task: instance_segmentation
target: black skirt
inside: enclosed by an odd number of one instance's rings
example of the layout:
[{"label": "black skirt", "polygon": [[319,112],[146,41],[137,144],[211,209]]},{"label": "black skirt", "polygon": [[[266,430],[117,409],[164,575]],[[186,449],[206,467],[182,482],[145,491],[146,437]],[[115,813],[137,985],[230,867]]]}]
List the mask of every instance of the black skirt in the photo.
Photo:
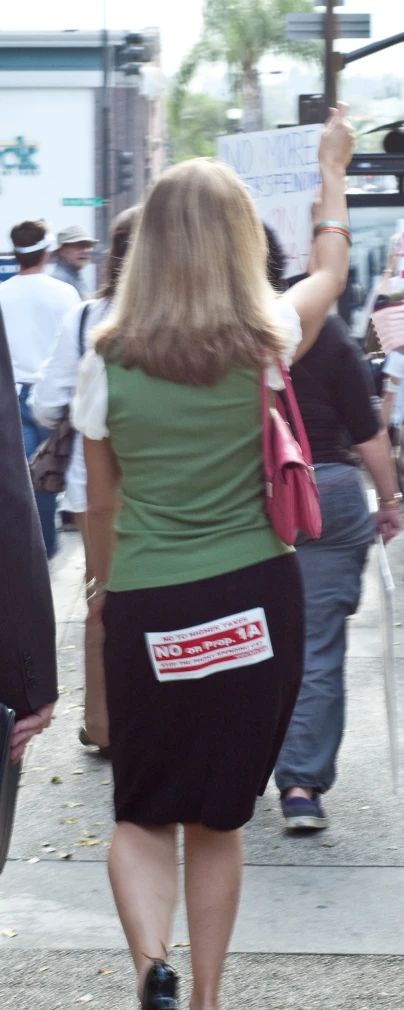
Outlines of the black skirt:
[{"label": "black skirt", "polygon": [[[263,794],[278,757],[299,690],[303,666],[303,608],[300,575],[295,554],[289,554],[214,578],[176,586],[108,593],[104,612],[105,640],[105,667],[117,821],[153,826],[175,823],[200,823],[215,830],[234,830],[252,818],[257,796]],[[145,641],[145,633],[174,631],[217,620],[258,607],[264,608],[274,656],[249,666],[223,670],[197,680],[161,682],[155,676]]]}]

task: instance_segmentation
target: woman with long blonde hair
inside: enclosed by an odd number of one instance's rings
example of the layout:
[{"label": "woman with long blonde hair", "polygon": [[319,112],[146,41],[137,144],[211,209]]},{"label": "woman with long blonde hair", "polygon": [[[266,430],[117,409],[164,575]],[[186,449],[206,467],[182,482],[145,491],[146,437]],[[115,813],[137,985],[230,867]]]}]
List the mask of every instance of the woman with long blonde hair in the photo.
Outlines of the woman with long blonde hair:
[{"label": "woman with long blonde hair", "polygon": [[[279,540],[264,515],[260,438],[259,372],[268,363],[269,381],[278,384],[277,356],[289,363],[313,343],[334,300],[345,285],[348,265],[347,214],[344,192],[345,167],[352,152],[352,132],[342,110],[333,110],[320,147],[324,217],[329,219],[317,238],[317,273],[278,300],[266,279],[266,245],[263,230],[243,184],[225,165],[202,160],[181,164],[168,171],[156,184],[146,202],[111,318],[95,333],[95,348],[83,362],[75,408],[75,424],[83,432],[88,476],[89,526],[96,576],[90,591],[90,610],[105,626],[105,663],[117,826],[108,863],[117,906],[139,976],[139,994],[144,1010],[177,1010],[177,976],[165,962],[176,901],[176,825],[184,825],[185,887],[193,972],[192,1010],[217,1010],[222,968],[237,909],[241,876],[241,827],[252,817],[257,797],[264,792],[291,717],[302,674],[303,631],[301,585],[294,552]],[[121,504],[113,525],[117,486]]]}]

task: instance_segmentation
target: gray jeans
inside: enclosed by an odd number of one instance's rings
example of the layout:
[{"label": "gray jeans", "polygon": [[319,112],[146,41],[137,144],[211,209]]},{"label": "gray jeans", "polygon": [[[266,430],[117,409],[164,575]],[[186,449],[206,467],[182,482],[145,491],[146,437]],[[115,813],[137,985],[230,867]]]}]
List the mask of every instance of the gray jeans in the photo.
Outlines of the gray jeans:
[{"label": "gray jeans", "polygon": [[360,599],[361,578],[373,532],[361,476],[356,468],[340,464],[323,464],[315,467],[320,496],[323,527],[321,538],[316,542],[303,536],[298,539],[297,550],[303,578],[306,608],[306,635],[304,676],[297,702],[277,764],[275,774],[277,787],[282,791],[293,786],[310,787],[321,793],[330,789],[336,777],[336,758],[344,730],[344,665],[346,646],[346,618],[356,611]]}]

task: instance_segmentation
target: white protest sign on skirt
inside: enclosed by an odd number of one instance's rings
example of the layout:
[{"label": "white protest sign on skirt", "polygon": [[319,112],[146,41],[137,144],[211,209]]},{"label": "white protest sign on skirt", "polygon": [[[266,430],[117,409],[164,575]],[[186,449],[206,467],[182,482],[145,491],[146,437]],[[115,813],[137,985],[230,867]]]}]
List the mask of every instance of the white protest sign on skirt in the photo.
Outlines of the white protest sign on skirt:
[{"label": "white protest sign on skirt", "polygon": [[198,679],[218,672],[252,665],[272,658],[273,652],[265,614],[263,608],[255,608],[248,611],[236,614],[204,624],[172,632],[148,633],[145,637],[150,659],[157,679],[162,682]]},{"label": "white protest sign on skirt", "polygon": [[318,149],[323,126],[319,124],[310,126],[297,126],[262,132],[225,136],[218,139],[218,157],[234,169],[248,188],[260,219],[275,231],[289,259],[285,276],[290,277],[305,273],[312,240],[312,225],[310,211],[314,195],[321,183],[318,161]]}]

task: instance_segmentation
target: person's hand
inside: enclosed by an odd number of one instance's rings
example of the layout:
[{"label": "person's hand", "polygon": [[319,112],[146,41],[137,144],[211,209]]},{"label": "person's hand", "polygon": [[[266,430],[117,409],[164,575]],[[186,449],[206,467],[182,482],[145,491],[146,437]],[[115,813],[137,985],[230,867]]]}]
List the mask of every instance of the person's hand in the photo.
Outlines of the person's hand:
[{"label": "person's hand", "polygon": [[351,160],[354,148],[355,134],[353,127],[347,118],[348,106],[340,101],[335,108],[330,109],[330,115],[325,124],[320,143],[319,152],[319,158],[320,168],[326,168],[334,171],[340,169],[344,171]]},{"label": "person's hand", "polygon": [[22,758],[28,743],[35,735],[39,734],[50,725],[55,706],[55,702],[47,705],[28,716],[17,721],[14,726],[11,741],[10,758],[12,763],[17,763]]},{"label": "person's hand", "polygon": [[400,533],[403,527],[400,507],[398,503],[393,506],[380,507],[375,516],[377,534],[381,536],[385,545],[387,543]]}]

